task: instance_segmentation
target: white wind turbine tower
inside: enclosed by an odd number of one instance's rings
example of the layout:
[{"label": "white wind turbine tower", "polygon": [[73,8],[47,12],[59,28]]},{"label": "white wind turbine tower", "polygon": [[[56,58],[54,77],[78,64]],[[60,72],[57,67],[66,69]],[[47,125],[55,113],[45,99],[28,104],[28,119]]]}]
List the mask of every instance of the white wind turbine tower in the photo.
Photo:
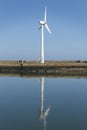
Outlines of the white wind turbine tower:
[{"label": "white wind turbine tower", "polygon": [[41,63],[44,63],[44,26],[48,31],[50,34],[51,32],[47,24],[47,8],[45,6],[45,11],[44,20],[42,21],[40,21],[40,25],[41,33]]}]

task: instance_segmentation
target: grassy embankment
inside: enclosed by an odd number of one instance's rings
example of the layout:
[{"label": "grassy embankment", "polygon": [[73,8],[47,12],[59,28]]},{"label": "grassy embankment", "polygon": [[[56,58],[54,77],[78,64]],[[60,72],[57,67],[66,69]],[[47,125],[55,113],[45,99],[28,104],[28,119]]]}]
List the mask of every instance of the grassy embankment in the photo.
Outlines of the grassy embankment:
[{"label": "grassy embankment", "polygon": [[87,75],[87,62],[85,61],[81,61],[77,60],[79,61],[46,61],[45,64],[42,64],[38,62],[34,61],[0,61],[0,73],[16,73],[21,74],[19,73],[26,74],[33,74],[38,75],[36,74],[49,75]]},{"label": "grassy embankment", "polygon": [[85,61],[78,61],[80,60],[76,61],[47,61],[43,64],[40,63],[35,61],[24,61],[18,60],[20,61],[0,61],[0,67],[3,66],[1,67],[6,66],[21,66],[19,65],[28,66],[46,66],[44,67],[49,66],[53,66],[66,67],[87,67],[87,62]]}]

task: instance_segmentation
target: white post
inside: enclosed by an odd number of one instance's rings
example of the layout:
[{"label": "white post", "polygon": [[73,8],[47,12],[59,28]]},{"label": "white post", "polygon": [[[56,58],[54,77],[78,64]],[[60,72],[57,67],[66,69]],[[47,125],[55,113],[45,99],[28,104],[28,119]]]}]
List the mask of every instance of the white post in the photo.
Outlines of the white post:
[{"label": "white post", "polygon": [[44,25],[42,25],[42,30],[41,43],[41,63],[44,63]]}]

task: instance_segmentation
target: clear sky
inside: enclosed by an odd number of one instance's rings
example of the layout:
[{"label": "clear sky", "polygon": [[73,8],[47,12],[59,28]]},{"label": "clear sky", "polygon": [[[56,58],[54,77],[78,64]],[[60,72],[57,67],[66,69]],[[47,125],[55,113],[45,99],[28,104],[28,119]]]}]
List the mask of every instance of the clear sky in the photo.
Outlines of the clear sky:
[{"label": "clear sky", "polygon": [[19,59],[28,60],[38,60],[40,56],[40,43],[41,45],[40,38],[40,34],[41,34],[40,30],[38,30],[40,20],[43,20],[44,14],[44,10],[45,4],[47,7],[47,22],[52,33],[51,35],[50,35],[45,28],[45,59],[48,60],[87,60],[87,0],[0,0],[0,60],[21,60]]}]

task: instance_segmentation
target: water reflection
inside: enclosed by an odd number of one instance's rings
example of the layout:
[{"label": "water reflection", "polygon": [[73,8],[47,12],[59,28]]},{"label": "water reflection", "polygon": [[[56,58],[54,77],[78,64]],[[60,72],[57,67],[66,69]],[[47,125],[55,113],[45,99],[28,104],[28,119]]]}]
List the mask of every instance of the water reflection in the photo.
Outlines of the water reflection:
[{"label": "water reflection", "polygon": [[[87,130],[87,79],[81,78],[83,79],[71,78],[51,78],[47,79],[43,77],[39,77],[39,83],[34,81],[38,80],[38,76],[37,79],[33,78],[24,78],[14,77],[16,78],[10,77],[1,77],[0,80],[0,129],[1,130],[49,130]],[[51,104],[51,109],[49,105],[49,104]],[[39,111],[38,113],[38,109],[39,107]]]},{"label": "water reflection", "polygon": [[50,110],[50,106],[48,106],[45,110],[44,107],[44,100],[45,102],[44,97],[44,86],[45,88],[44,83],[44,77],[42,77],[41,79],[40,77],[40,82],[41,96],[41,101],[40,114],[40,120],[42,120],[44,124],[44,130],[46,130],[47,122],[47,118]]}]

